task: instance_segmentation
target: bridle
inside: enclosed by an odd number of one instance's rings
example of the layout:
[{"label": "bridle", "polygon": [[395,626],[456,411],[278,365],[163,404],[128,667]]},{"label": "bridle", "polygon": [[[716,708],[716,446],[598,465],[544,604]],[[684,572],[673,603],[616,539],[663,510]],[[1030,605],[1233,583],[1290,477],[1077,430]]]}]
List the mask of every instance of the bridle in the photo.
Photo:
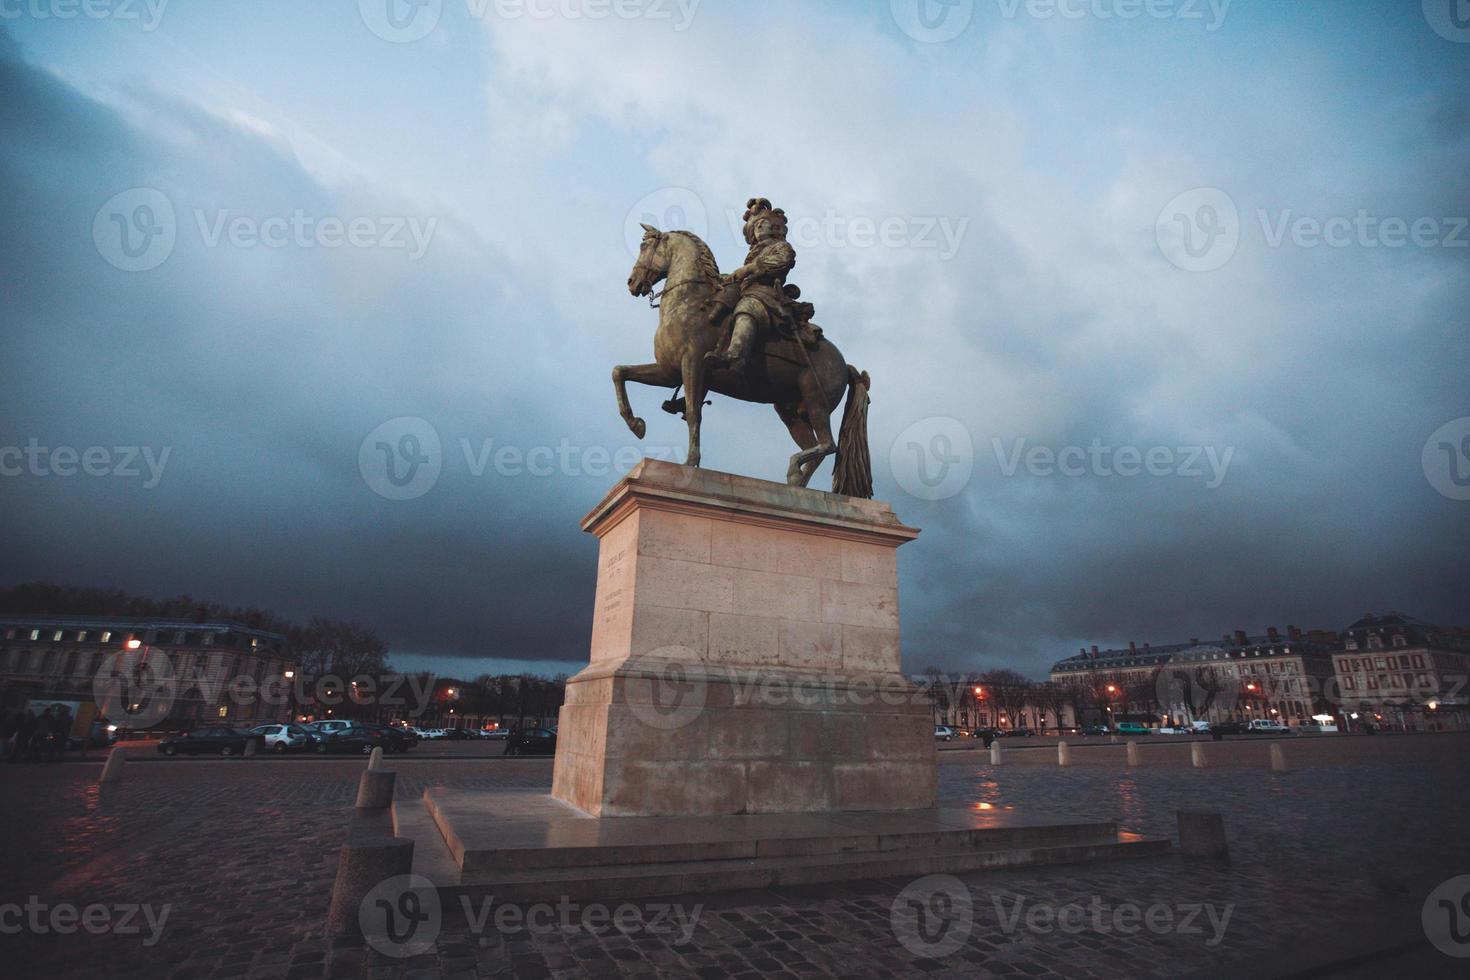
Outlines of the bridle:
[{"label": "bridle", "polygon": [[[708,282],[705,277],[700,276],[683,280],[677,283],[667,285],[661,290],[654,290],[651,286],[648,298],[650,308],[659,309],[661,305],[658,301],[671,292],[688,285]],[[658,272],[654,268],[639,261],[634,267],[634,272],[650,275]]]}]

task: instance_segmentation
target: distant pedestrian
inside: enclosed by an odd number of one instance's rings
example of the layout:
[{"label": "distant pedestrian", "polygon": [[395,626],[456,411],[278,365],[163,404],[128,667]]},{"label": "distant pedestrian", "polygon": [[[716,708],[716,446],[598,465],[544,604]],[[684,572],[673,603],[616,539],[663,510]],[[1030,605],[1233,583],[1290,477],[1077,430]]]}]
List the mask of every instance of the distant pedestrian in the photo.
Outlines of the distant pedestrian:
[{"label": "distant pedestrian", "polygon": [[0,760],[10,759],[14,749],[19,719],[16,713],[9,711],[4,711],[0,716]]},{"label": "distant pedestrian", "polygon": [[31,757],[33,742],[38,725],[38,720],[32,710],[27,709],[20,719],[15,736],[15,746],[12,755],[12,761],[29,761]]},{"label": "distant pedestrian", "polygon": [[47,747],[47,762],[60,762],[64,760],[73,725],[73,717],[69,708],[64,705],[55,705],[50,726],[50,737]]}]

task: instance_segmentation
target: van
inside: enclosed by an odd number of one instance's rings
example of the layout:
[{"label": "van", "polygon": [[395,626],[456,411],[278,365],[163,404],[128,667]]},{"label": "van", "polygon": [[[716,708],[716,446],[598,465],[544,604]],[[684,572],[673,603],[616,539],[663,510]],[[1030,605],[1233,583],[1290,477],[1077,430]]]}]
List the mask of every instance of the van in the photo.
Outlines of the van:
[{"label": "van", "polygon": [[1122,722],[1117,725],[1117,734],[1124,735],[1146,735],[1151,734],[1152,729],[1142,723],[1128,722]]}]

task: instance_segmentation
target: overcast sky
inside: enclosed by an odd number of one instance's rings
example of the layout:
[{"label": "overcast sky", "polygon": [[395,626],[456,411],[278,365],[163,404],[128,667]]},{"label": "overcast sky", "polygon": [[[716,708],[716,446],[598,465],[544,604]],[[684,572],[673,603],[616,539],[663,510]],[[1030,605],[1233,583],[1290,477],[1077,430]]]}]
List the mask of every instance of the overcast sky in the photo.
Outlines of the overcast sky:
[{"label": "overcast sky", "polygon": [[[632,390],[650,432],[641,447],[617,417],[609,367],[649,360],[656,314],[625,291],[639,221],[699,231],[728,271],[744,256],[737,223],[747,197],[764,194],[791,215],[799,282],[831,339],[871,377],[876,492],[924,534],[900,553],[905,666],[1044,671],[1083,644],[1160,643],[1270,625],[1339,628],[1369,609],[1470,626],[1470,384],[1470,37],[1439,3],[1073,0],[1060,8],[1021,0],[824,2],[597,0],[331,0],[139,0],[92,19],[55,0],[26,0],[0,15],[0,409],[0,574],[6,583],[47,579],[360,620],[378,626],[401,665],[467,674],[506,665],[573,670],[586,660],[597,546],[577,522],[641,452],[683,455],[683,423],[656,410],[666,391]],[[705,415],[705,466],[780,480],[792,445],[772,409],[718,399]]]}]

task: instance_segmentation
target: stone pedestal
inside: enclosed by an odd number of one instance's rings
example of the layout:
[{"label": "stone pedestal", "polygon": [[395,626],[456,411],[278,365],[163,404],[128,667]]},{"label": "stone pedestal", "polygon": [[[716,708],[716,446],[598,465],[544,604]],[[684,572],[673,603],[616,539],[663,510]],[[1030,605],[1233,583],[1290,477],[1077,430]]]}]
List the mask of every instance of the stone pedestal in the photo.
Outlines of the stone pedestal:
[{"label": "stone pedestal", "polygon": [[899,522],[889,505],[645,459],[584,520],[582,526],[601,540],[590,665],[570,680],[560,717],[552,796],[595,816],[694,815],[920,809],[935,805],[936,763],[929,701],[900,671],[896,549],[919,533]]}]

